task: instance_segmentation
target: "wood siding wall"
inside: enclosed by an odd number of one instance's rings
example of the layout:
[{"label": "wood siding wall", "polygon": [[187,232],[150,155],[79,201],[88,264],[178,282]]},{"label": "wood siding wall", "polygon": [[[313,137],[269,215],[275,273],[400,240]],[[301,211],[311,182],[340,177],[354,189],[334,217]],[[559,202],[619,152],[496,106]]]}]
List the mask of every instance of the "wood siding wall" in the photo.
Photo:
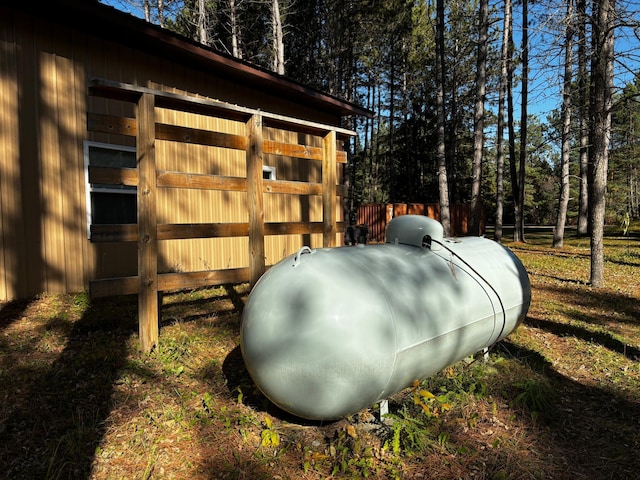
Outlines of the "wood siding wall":
[{"label": "wood siding wall", "polygon": [[[134,117],[132,103],[88,96],[89,80],[97,77],[180,94],[204,97],[330,125],[339,125],[339,118],[215,76],[215,72],[198,71],[145,54],[133,48],[53,25],[46,21],[0,8],[0,300],[25,297],[42,292],[70,292],[86,290],[93,279],[137,274],[137,248],[135,243],[91,243],[87,236],[83,142],[87,140],[135,147],[135,137],[113,133],[94,133],[87,130],[88,112],[121,117]],[[246,221],[246,192],[189,192],[167,189],[158,196],[158,222],[189,223]],[[158,270],[164,272],[227,268],[247,266],[247,239],[215,238],[191,240],[173,240],[160,247]],[[158,169],[196,172],[241,177],[246,175],[243,152],[158,140],[157,145]],[[321,221],[322,197],[273,194],[265,200],[265,221]],[[158,121],[194,128],[244,135],[245,123],[188,113],[157,109]],[[265,155],[264,164],[275,166],[277,178],[316,182],[320,176],[321,162],[304,161],[294,164],[284,155]],[[266,243],[266,264],[272,264],[306,244],[315,247],[322,245],[322,234],[268,237]],[[321,147],[323,137],[265,128],[265,139]],[[337,220],[342,220],[339,207],[336,212]]]}]

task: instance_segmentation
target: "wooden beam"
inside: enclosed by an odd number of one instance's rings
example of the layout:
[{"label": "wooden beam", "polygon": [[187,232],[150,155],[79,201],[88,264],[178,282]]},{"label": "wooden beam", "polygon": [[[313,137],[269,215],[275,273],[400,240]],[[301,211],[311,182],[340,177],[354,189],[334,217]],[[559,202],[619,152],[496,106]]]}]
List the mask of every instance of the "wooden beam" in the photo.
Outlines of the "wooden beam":
[{"label": "wooden beam", "polygon": [[227,118],[232,120],[245,121],[253,115],[257,115],[267,122],[269,127],[286,129],[317,135],[324,135],[331,130],[342,138],[348,138],[356,135],[355,131],[277,114],[270,113],[206,98],[190,96],[157,90],[135,85],[95,78],[90,81],[89,93],[93,95],[126,101],[135,102],[140,95],[145,93],[154,95],[158,107]]},{"label": "wooden beam", "polygon": [[264,140],[263,147],[263,153],[268,154],[273,154],[297,158],[301,158],[322,161],[322,148],[308,146],[304,145],[283,143],[269,140]]},{"label": "wooden beam", "polygon": [[322,195],[322,184],[305,182],[278,180],[263,180],[263,189],[264,193],[274,193],[300,195]]},{"label": "wooden beam", "polygon": [[215,175],[160,171],[157,176],[157,186],[171,188],[201,189],[210,190],[239,191],[247,191],[247,180],[243,177],[232,177]]},{"label": "wooden beam", "polygon": [[89,282],[90,298],[100,298],[125,295],[136,294],[138,293],[139,285],[139,276],[131,276],[129,277],[122,277],[92,280]]},{"label": "wooden beam", "polygon": [[87,113],[87,127],[88,131],[112,134],[118,134],[128,136],[137,136],[136,120],[132,118],[126,118],[101,114],[91,113]]},{"label": "wooden beam", "polygon": [[[158,281],[159,291],[176,291],[230,283],[241,283],[249,281],[249,268],[238,268],[225,270],[171,273],[158,274]],[[139,280],[138,276],[100,279],[90,281],[90,298],[98,298],[123,295],[138,294]]]},{"label": "wooden beam", "polygon": [[246,138],[243,136],[193,128],[164,124],[158,123],[156,126],[156,138],[162,140],[226,148],[241,150],[246,150]]},{"label": "wooden beam", "polygon": [[137,169],[133,168],[98,167],[94,166],[89,166],[89,183],[137,186],[138,176]]},{"label": "wooden beam", "polygon": [[114,224],[112,225],[91,225],[91,242],[96,243],[121,242],[136,242],[138,239],[139,228],[137,224]]},{"label": "wooden beam", "polygon": [[[246,139],[241,136],[205,130],[158,123],[156,126],[157,138],[163,140],[197,144],[242,150],[246,148]],[[87,120],[88,130],[93,132],[134,136],[138,133],[135,119],[93,113],[89,113]],[[322,148],[296,144],[292,144],[268,140],[263,140],[263,153],[280,155],[322,161]],[[347,152],[337,151],[337,163],[347,163]]]},{"label": "wooden beam", "polygon": [[158,240],[201,238],[230,237],[246,237],[249,233],[249,224],[245,223],[208,223],[204,224],[162,224],[158,225]]},{"label": "wooden beam", "polygon": [[337,207],[336,194],[337,168],[336,155],[337,148],[336,143],[336,131],[331,131],[323,138],[323,152],[322,174],[323,192],[322,196],[323,212],[323,247],[334,247],[336,244],[336,220],[337,222],[336,211]]},{"label": "wooden beam", "polygon": [[260,114],[254,114],[245,126],[248,140],[246,154],[247,188],[247,206],[249,214],[249,256],[250,282],[253,287],[265,270],[265,246],[264,237],[265,233],[264,218],[263,187],[263,154],[262,149],[263,139],[262,118]]},{"label": "wooden beam", "polygon": [[[200,224],[157,224],[157,237],[159,241],[180,239],[203,238],[217,238],[244,237],[248,236],[249,228],[249,223],[204,223]],[[119,224],[115,225],[94,225],[91,229],[91,241],[95,243],[124,242],[136,242],[138,238],[138,226],[134,224]],[[298,234],[324,233],[324,222],[273,222],[264,224],[264,235],[269,236]],[[342,232],[346,227],[346,222],[338,222],[336,226],[338,232]]]},{"label": "wooden beam", "polygon": [[312,234],[319,234],[323,233],[323,222],[273,222],[265,224],[265,234],[269,236],[276,235]]},{"label": "wooden beam", "polygon": [[136,106],[136,116],[138,128],[137,141],[137,157],[138,179],[137,199],[138,203],[138,263],[139,295],[138,299],[139,307],[139,335],[141,347],[144,352],[150,352],[157,343],[159,334],[158,327],[159,314],[158,303],[157,256],[158,251],[157,238],[157,213],[155,139],[155,103],[153,94],[143,93]]},{"label": "wooden beam", "polygon": [[[232,191],[247,191],[247,180],[243,177],[234,177],[166,171],[157,171],[157,187]],[[89,167],[89,179],[90,183],[137,186],[137,169],[109,167]],[[296,181],[276,180],[263,180],[263,193],[301,195],[322,195],[322,184]],[[336,185],[336,192],[337,196],[346,196],[348,192],[347,185]]]}]

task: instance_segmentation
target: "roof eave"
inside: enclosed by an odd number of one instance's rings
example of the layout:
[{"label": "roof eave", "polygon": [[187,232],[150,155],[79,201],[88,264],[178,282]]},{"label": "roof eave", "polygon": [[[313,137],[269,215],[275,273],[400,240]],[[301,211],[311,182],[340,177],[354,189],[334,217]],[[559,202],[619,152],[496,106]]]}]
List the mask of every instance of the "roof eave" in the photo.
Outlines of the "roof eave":
[{"label": "roof eave", "polygon": [[[125,42],[130,45],[135,45],[154,55],[161,48],[164,56],[176,61],[212,70],[217,74],[238,82],[274,93],[323,111],[341,116],[356,116],[373,117],[373,112],[358,105],[309,87],[291,79],[230,56],[224,55],[194,41],[112,7],[88,0],[59,0],[51,2],[43,2],[34,7],[28,2],[18,2],[13,5],[34,15],[54,20],[68,27],[99,35],[112,41]],[[117,32],[117,39],[113,32]]]}]

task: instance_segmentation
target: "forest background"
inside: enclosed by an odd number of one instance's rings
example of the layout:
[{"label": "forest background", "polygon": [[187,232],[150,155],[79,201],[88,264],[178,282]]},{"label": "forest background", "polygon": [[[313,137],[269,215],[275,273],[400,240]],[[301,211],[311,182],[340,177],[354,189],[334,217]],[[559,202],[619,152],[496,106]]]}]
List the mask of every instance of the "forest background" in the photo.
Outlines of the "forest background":
[{"label": "forest background", "polygon": [[110,0],[102,2],[129,12],[220,51],[370,109],[372,118],[348,118],[349,126],[359,133],[349,146],[347,180],[351,188],[346,210],[352,213],[359,204],[399,202],[469,204],[477,211],[484,206],[488,224],[496,224],[496,236],[500,239],[502,224],[515,224],[514,240],[524,240],[524,224],[556,226],[554,245],[561,247],[565,224],[575,225],[579,235],[594,229],[587,222],[627,225],[640,216],[640,3],[631,0],[427,0]]}]

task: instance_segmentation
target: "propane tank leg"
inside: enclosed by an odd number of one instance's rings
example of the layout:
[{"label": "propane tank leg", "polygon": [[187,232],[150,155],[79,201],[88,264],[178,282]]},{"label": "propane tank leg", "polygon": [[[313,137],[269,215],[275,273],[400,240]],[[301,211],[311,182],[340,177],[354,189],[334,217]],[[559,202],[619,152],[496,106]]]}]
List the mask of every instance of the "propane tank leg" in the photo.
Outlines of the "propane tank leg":
[{"label": "propane tank leg", "polygon": [[380,414],[380,421],[382,422],[386,421],[384,417],[389,413],[388,399],[385,399],[380,401],[380,408],[379,406]]}]

